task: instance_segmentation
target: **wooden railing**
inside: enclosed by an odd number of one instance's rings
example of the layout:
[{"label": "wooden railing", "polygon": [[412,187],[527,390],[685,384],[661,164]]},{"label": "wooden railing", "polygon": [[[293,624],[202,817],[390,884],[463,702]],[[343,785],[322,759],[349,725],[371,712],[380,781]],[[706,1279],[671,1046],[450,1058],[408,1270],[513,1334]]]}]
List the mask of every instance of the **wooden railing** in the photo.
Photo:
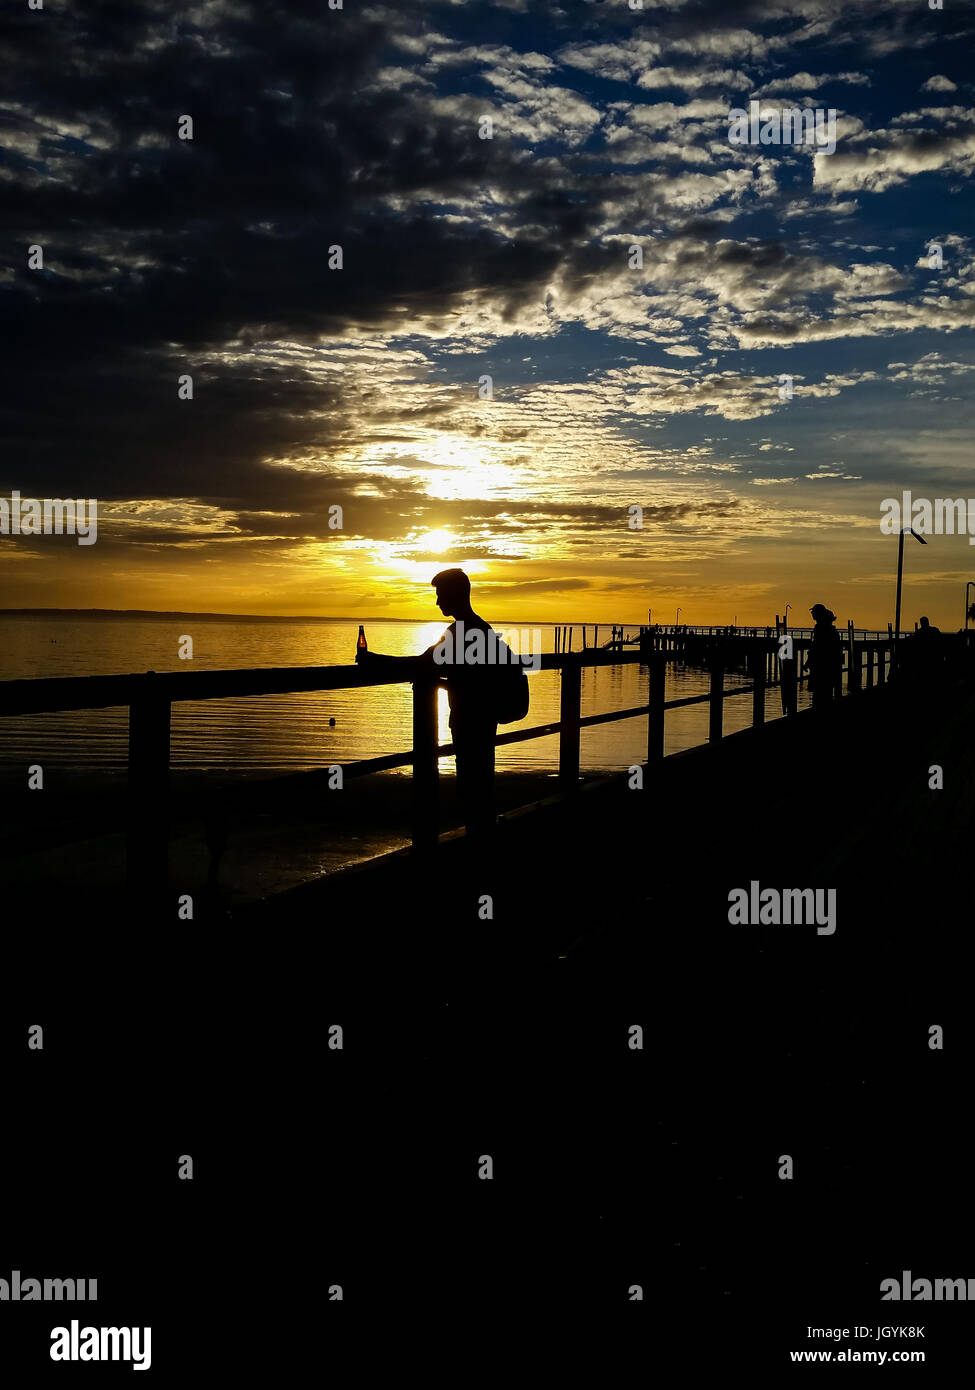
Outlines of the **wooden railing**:
[{"label": "wooden railing", "polygon": [[[167,878],[171,710],[174,702],[348,689],[405,683],[410,677],[377,673],[354,666],[328,666],[28,679],[0,682],[0,717],[128,706],[128,814],[126,836],[126,879],[132,887],[153,893]],[[708,702],[710,742],[722,738],[724,699],[753,694],[752,725],[764,723],[766,690],[781,684],[784,713],[794,713],[799,661],[777,663],[775,640],[749,642],[751,684],[725,689],[726,666],[719,644],[711,661],[708,693],[666,700],[666,666],[674,653],[590,649],[574,653],[543,654],[535,659],[539,669],[561,672],[559,720],[497,735],[496,747],[559,734],[559,786],[568,792],[576,788],[580,777],[580,731],[600,724],[646,716],[648,721],[647,762],[652,765],[664,756],[665,712]],[[411,835],[414,848],[422,852],[436,842],[438,833],[439,759],[454,752],[453,744],[438,743],[437,679],[413,680],[412,749],[342,765],[345,778],[412,764],[413,786]],[[585,716],[581,714],[582,668],[642,663],[648,666],[648,700],[642,705]],[[290,775],[305,779],[324,775],[311,770]],[[851,676],[849,690],[860,688]]]},{"label": "wooden railing", "polygon": [[[658,624],[652,629],[644,625],[629,625],[625,631],[645,633],[653,630],[666,635],[685,634],[705,636],[761,637],[770,638],[788,634],[794,637],[811,637],[814,630],[811,626],[783,625],[777,626],[725,625]],[[886,630],[872,629],[861,629],[846,625],[835,628],[844,640],[851,631],[856,640],[888,640],[893,638],[893,628],[890,624]],[[902,638],[914,635],[903,628],[900,633]]]}]

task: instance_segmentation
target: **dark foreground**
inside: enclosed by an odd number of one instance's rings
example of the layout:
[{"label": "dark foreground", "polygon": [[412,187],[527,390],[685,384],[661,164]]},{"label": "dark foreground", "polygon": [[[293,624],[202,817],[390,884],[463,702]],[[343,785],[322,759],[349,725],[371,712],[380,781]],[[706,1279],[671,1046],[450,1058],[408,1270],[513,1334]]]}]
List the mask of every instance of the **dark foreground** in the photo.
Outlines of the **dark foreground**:
[{"label": "dark foreground", "polygon": [[[941,1368],[974,1331],[971,1304],[881,1301],[884,1278],[975,1279],[970,1162],[972,921],[973,693],[959,685],[948,692],[886,689],[667,760],[640,793],[617,781],[503,824],[490,857],[471,856],[462,840],[444,846],[430,865],[402,857],[281,898],[247,920],[274,934],[306,927],[321,945],[324,1020],[344,1027],[344,1050],[326,1053],[322,1092],[330,1126],[331,1243],[327,1279],[343,1285],[346,1300],[430,1307],[608,1309],[642,1288],[650,1360],[685,1338],[688,1369],[733,1345],[752,1363],[784,1368],[790,1351],[924,1348]],[[729,892],[762,887],[835,889],[835,928],[729,924]],[[809,1339],[807,1327],[870,1327],[857,1341]],[[882,1324],[928,1326],[925,1341],[876,1339]],[[494,1158],[493,1181],[476,1176],[483,1154]],[[629,1046],[634,1024],[644,1030],[642,1051]],[[929,788],[934,765],[942,767],[943,790]],[[943,1029],[943,1049],[929,1047],[932,1027]],[[795,1176],[778,1177],[788,1154]]]},{"label": "dark foreground", "polygon": [[[945,1374],[974,1329],[970,1303],[881,1301],[884,1278],[975,1279],[971,1190],[973,694],[965,687],[927,694],[889,688],[664,761],[640,793],[620,779],[503,822],[487,858],[455,838],[424,863],[403,854],[225,918],[178,927],[100,920],[74,902],[71,933],[21,918],[8,938],[9,1112],[29,1106],[40,1074],[53,1097],[49,1127],[4,1150],[5,1187],[22,1195],[7,1224],[11,1266],[43,1274],[103,1274],[105,1323],[158,1298],[171,1361],[216,1318],[246,1316],[231,1270],[262,1286],[255,1358],[275,1327],[309,1319],[334,1345],[405,1314],[431,1328],[467,1314],[490,1340],[523,1315],[548,1314],[561,1341],[595,1317],[620,1347],[632,1337],[649,1372],[676,1354],[692,1380],[698,1368],[788,1373],[790,1350],[923,1350]],[[755,881],[763,887],[836,890],[836,929],[729,924],[729,892]],[[86,1122],[116,1136],[63,1165],[57,1135]],[[48,1016],[58,1021],[43,1055],[22,1050],[21,1029]],[[877,1327],[925,1327],[924,1340],[876,1340]],[[194,1184],[175,1181],[176,1157],[196,1155]],[[807,1327],[851,1329],[848,1340],[809,1340]],[[70,1221],[42,1211],[53,1187]],[[929,790],[929,767],[943,767],[944,790]],[[943,1028],[943,1050],[928,1047],[931,1027]],[[795,1176],[778,1177],[787,1154]]]}]

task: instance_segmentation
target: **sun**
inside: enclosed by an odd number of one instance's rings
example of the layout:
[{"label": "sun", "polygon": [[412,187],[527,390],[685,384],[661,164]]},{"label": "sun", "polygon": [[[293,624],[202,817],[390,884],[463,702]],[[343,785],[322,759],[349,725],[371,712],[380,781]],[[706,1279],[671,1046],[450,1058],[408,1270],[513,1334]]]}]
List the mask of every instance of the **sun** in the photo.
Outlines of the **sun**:
[{"label": "sun", "polygon": [[424,549],[438,554],[447,550],[456,543],[456,537],[449,531],[445,529],[436,529],[420,535],[417,539],[417,544]]}]

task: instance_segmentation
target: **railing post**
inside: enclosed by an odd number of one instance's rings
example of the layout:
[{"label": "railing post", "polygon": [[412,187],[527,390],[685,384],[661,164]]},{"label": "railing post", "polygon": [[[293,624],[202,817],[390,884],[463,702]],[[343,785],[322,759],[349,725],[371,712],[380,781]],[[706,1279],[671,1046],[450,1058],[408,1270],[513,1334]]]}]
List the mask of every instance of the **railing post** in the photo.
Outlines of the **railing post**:
[{"label": "railing post", "polygon": [[797,710],[798,688],[798,672],[799,662],[798,653],[794,647],[794,654],[792,659],[781,659],[780,664],[781,694],[782,711],[784,716],[790,716],[795,714]]},{"label": "railing post", "polygon": [[559,778],[563,791],[577,788],[580,766],[581,671],[581,663],[568,656],[561,668],[560,695],[560,715]]},{"label": "railing post", "polygon": [[862,687],[861,648],[852,640],[849,647],[849,664],[847,693],[859,693]]},{"label": "railing post", "polygon": [[439,830],[439,769],[437,751],[438,741],[438,698],[439,682],[424,675],[412,683],[412,795],[411,812],[412,848],[415,853],[430,849],[437,844]]},{"label": "railing post", "polygon": [[723,697],[724,667],[721,658],[715,654],[712,660],[710,672],[709,733],[709,743],[718,743],[722,737],[723,715]]},{"label": "railing post", "polygon": [[766,676],[765,664],[766,656],[765,652],[760,653],[753,649],[752,671],[753,675],[753,701],[752,720],[753,726],[760,726],[764,725],[765,715]]},{"label": "railing post", "polygon": [[884,642],[879,642],[877,648],[877,685],[884,685],[886,680],[886,673],[887,651]]},{"label": "railing post", "polygon": [[169,782],[170,736],[170,702],[154,693],[152,688],[156,675],[149,671],[145,677],[137,677],[137,693],[133,696],[129,709],[128,771],[128,811],[125,876],[128,888],[139,896],[158,904],[158,894],[165,891],[168,879]]},{"label": "railing post", "polygon": [[664,652],[655,650],[648,664],[649,670],[648,763],[652,764],[663,759],[664,753],[666,682],[666,660]]}]

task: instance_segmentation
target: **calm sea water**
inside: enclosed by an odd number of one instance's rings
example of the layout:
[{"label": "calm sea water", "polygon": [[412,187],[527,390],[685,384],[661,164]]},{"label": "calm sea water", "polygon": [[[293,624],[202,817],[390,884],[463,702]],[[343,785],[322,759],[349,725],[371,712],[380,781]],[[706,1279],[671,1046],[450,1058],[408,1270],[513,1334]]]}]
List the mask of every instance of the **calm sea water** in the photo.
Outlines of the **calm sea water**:
[{"label": "calm sea water", "polygon": [[[154,619],[11,616],[0,618],[1,679],[262,667],[349,664],[354,660],[357,626],[342,619],[300,623]],[[177,769],[248,773],[296,771],[406,750],[411,746],[411,691],[408,684],[370,689],[177,703],[173,707],[172,765]],[[92,771],[121,771],[126,762],[127,710],[113,709],[4,719],[0,763],[34,761]],[[583,771],[617,769],[646,760],[646,717],[593,727],[582,731],[581,760]],[[647,669],[637,664],[582,671],[582,715],[639,705],[647,700]],[[370,649],[397,655],[419,652],[438,639],[447,624],[442,620],[429,623],[366,622]],[[498,770],[551,771],[558,767],[558,737],[550,736],[498,749]],[[665,750],[668,754],[707,740],[707,705],[667,713]],[[557,672],[530,673],[531,707],[527,719],[507,730],[558,719],[559,679]],[[708,679],[703,671],[670,667],[667,694],[672,698],[705,692]],[[751,701],[745,696],[725,702],[725,730],[731,733],[750,722]],[[555,650],[555,626],[532,624],[541,632],[543,652]],[[193,637],[193,661],[178,659],[180,638],[187,634]],[[448,742],[446,694],[440,696],[441,741]],[[493,624],[510,637],[529,625]],[[611,636],[609,626],[600,626],[600,644]],[[777,713],[774,691],[768,701],[769,714]],[[745,684],[743,678],[728,676],[727,685]],[[452,770],[452,759],[444,759],[444,772]],[[573,648],[582,644],[577,626]]]}]

